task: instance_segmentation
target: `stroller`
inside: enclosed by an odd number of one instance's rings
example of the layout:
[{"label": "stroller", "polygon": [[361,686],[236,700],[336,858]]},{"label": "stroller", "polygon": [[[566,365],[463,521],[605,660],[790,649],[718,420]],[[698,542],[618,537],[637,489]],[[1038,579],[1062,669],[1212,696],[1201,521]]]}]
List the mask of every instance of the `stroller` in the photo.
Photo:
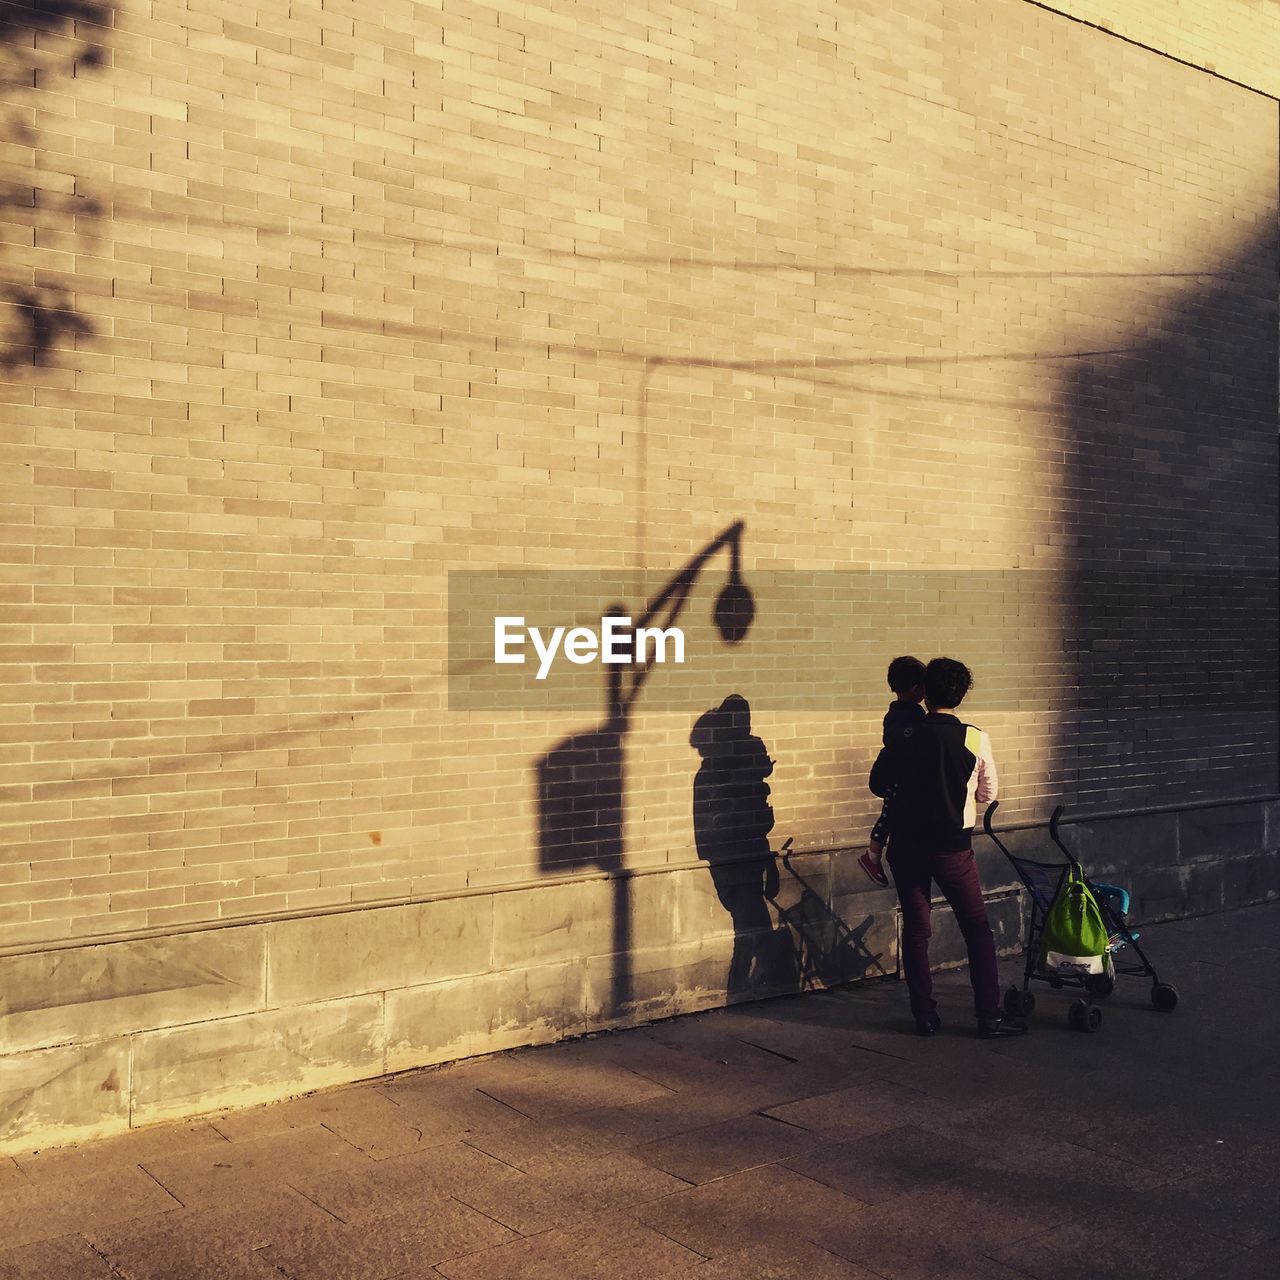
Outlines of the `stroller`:
[{"label": "stroller", "polygon": [[[1000,802],[994,800],[987,809],[983,821],[985,831],[1014,867],[1030,896],[1030,912],[1025,950],[1025,968],[1021,987],[1011,986],[1004,996],[1004,1011],[1012,1016],[1030,1016],[1037,1002],[1029,984],[1034,980],[1048,983],[1052,989],[1075,988],[1084,993],[1070,1004],[1067,1021],[1075,1031],[1096,1032],[1102,1023],[1102,1010],[1096,1002],[1112,994],[1117,975],[1151,979],[1151,1004],[1157,1011],[1169,1013],[1178,1005],[1178,992],[1172,984],[1162,982],[1138,942],[1139,935],[1124,921],[1129,907],[1129,893],[1120,887],[1086,881],[1098,904],[1109,937],[1109,963],[1104,973],[1077,976],[1040,971],[1040,942],[1046,919],[1069,867],[1080,865],[1057,834],[1063,806],[1055,807],[1049,822],[1049,836],[1068,862],[1040,862],[1014,856],[993,829],[992,818]],[[1131,947],[1131,958],[1121,959],[1118,953]]]}]

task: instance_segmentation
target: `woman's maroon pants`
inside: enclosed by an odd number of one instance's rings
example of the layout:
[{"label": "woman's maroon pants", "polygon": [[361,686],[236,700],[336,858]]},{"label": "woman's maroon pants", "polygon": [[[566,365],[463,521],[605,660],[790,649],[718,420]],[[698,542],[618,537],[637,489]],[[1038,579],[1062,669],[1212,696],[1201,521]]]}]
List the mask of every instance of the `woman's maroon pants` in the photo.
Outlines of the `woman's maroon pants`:
[{"label": "woman's maroon pants", "polygon": [[913,1015],[921,1021],[937,1010],[932,994],[929,954],[931,931],[931,884],[935,882],[953,911],[965,942],[976,1017],[992,1019],[1001,1017],[999,978],[993,933],[988,918],[972,849],[954,853],[896,852],[891,844],[887,859],[892,871],[902,913],[902,961]]}]

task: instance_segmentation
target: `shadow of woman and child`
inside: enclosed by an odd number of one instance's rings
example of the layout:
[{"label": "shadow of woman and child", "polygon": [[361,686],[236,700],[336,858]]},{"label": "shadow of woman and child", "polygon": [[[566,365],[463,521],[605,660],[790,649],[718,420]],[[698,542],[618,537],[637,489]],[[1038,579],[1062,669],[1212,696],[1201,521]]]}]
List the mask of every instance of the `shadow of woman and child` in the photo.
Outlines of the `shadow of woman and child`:
[{"label": "shadow of woman and child", "polygon": [[[745,698],[735,693],[696,719],[689,742],[702,758],[693,786],[693,825],[698,856],[707,863],[715,892],[730,918],[734,941],[726,987],[731,996],[780,992],[862,976],[878,964],[861,939],[872,919],[853,930],[833,912],[827,896],[802,877],[787,857],[788,841],[779,857],[769,845],[774,818],[768,781],[775,767],[762,740],[751,733],[751,710]],[[626,785],[625,748],[637,699],[654,668],[640,661],[631,667],[611,666],[605,673],[605,716],[599,724],[560,741],[535,764],[541,871],[549,876],[588,870],[606,873],[612,886],[612,969],[608,1005],[619,1012],[635,997],[632,969],[631,880],[625,865]],[[709,541],[647,604],[633,627],[673,626],[688,604],[701,571],[716,557],[728,553],[728,579],[716,599],[712,617],[723,643],[738,645],[753,626],[755,603],[741,576],[742,522],[735,522]],[[617,603],[610,616],[628,617],[626,607]]]},{"label": "shadow of woman and child", "polygon": [[775,854],[769,838],[775,823],[769,780],[775,764],[761,738],[752,732],[750,704],[741,695],[735,693],[696,720],[689,741],[702,758],[693,786],[693,826],[698,857],[707,863],[713,887],[732,924],[734,940],[726,987],[731,995],[759,995],[833,983],[864,975],[878,963],[862,939],[871,923],[869,916],[859,928],[851,928],[830,906],[827,895],[805,878],[790,861],[790,840]]}]

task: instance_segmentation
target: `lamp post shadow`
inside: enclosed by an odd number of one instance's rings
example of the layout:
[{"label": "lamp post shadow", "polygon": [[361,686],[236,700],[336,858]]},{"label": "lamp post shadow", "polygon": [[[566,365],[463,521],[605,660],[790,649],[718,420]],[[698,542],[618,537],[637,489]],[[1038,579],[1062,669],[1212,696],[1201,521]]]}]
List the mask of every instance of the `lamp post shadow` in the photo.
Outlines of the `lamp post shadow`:
[{"label": "lamp post shadow", "polygon": [[[544,876],[593,869],[607,874],[612,885],[612,968],[608,1014],[618,1015],[632,1000],[631,939],[631,888],[625,865],[626,773],[625,745],[636,701],[653,667],[649,660],[626,667],[612,666],[605,670],[605,715],[598,726],[563,739],[535,763],[535,787],[538,815],[539,869]],[[735,522],[710,541],[676,573],[648,603],[633,628],[675,625],[704,566],[723,549],[730,553],[729,580],[716,600],[714,619],[721,638],[730,645],[742,641],[754,620],[754,601],[741,576],[741,544],[744,522]],[[610,609],[613,616],[628,616],[626,607],[618,604]]]}]

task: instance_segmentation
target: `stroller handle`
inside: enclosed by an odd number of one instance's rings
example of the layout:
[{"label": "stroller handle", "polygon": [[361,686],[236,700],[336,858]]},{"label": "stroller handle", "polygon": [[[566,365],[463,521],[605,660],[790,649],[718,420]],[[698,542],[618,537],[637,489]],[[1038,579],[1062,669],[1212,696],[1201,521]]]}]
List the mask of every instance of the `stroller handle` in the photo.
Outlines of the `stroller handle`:
[{"label": "stroller handle", "polygon": [[1066,857],[1071,864],[1079,867],[1079,861],[1069,848],[1064,844],[1059,834],[1059,825],[1064,806],[1058,804],[1051,814],[1048,827],[1050,837],[1053,842]]},{"label": "stroller handle", "polygon": [[[999,801],[992,801],[985,811],[983,822],[986,833],[997,847],[1014,865],[1025,886],[1034,896],[1039,891],[1028,877],[1026,866],[1049,868],[1051,864],[1042,863],[1027,857],[1019,858],[1006,846],[994,829],[992,819]],[[1053,842],[1066,858],[1068,863],[1081,871],[1081,863],[1063,842],[1059,834],[1059,823],[1065,806],[1059,805],[1052,810],[1048,825],[1048,832]],[[1043,909],[1049,909],[1045,903]]]},{"label": "stroller handle", "polygon": [[983,826],[987,835],[1001,852],[1007,857],[1012,859],[1012,853],[1002,841],[995,831],[993,825],[992,818],[999,805],[999,800],[993,800],[988,806],[983,817]]},{"label": "stroller handle", "polygon": [[[1048,832],[1052,841],[1072,864],[1079,865],[1075,856],[1063,843],[1059,834],[1059,822],[1065,806],[1057,805],[1051,813],[1048,825]],[[1012,854],[994,830],[992,818],[999,805],[999,800],[993,800],[988,806],[984,814],[983,821],[984,830],[1002,852],[1012,858]]]}]

